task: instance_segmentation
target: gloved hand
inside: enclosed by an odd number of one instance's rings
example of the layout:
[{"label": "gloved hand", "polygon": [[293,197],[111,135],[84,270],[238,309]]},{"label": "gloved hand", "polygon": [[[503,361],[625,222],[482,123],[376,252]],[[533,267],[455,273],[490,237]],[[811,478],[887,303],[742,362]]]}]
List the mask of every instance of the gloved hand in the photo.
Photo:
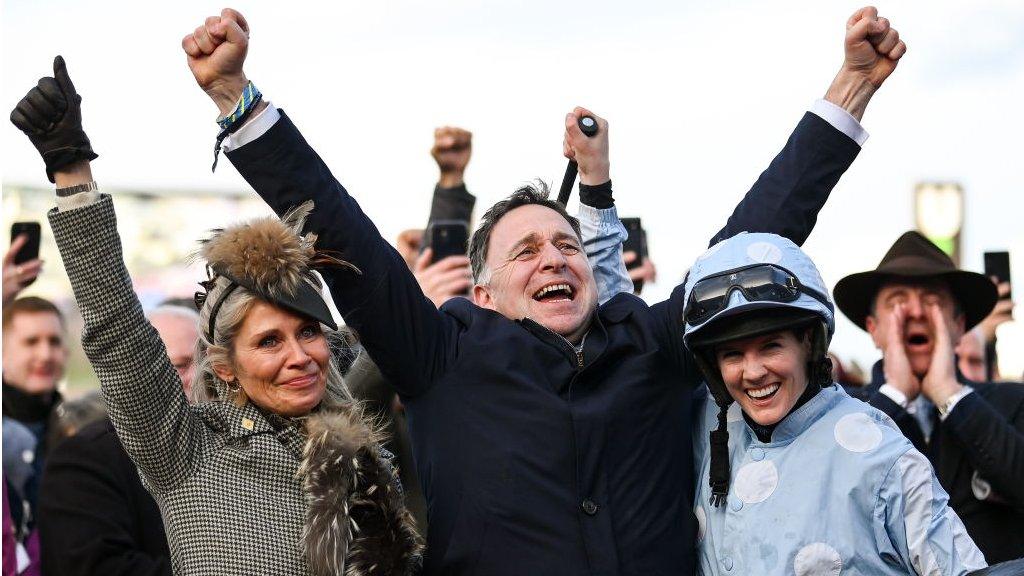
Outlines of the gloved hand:
[{"label": "gloved hand", "polygon": [[81,160],[91,161],[99,156],[91,148],[89,140],[82,127],[80,103],[81,99],[69,78],[63,58],[58,55],[53,62],[54,76],[41,78],[37,86],[29,91],[25,97],[17,104],[10,117],[12,123],[26,134],[42,156],[49,180],[54,183],[54,173],[63,167]]}]

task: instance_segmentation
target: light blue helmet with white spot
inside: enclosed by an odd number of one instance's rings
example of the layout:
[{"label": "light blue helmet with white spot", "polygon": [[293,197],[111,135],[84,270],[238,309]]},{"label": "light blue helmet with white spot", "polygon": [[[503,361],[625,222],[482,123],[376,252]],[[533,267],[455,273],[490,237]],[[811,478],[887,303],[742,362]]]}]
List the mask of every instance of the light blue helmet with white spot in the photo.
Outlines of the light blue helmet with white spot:
[{"label": "light blue helmet with white spot", "polygon": [[827,348],[834,330],[834,307],[822,278],[812,260],[793,242],[777,235],[764,233],[742,233],[714,245],[699,257],[689,271],[685,282],[684,341],[704,374],[712,397],[718,406],[718,427],[709,434],[710,456],[709,484],[712,490],[711,505],[724,506],[728,492],[731,474],[729,466],[727,408],[733,401],[714,358],[715,346],[724,342],[790,329],[808,327],[811,346],[807,360],[808,386],[825,386],[831,383],[831,364],[827,358]]},{"label": "light blue helmet with white spot", "polygon": [[[741,233],[714,245],[699,257],[689,271],[685,283],[684,342],[692,350],[696,347],[752,334],[759,329],[761,333],[817,317],[825,324],[826,346],[834,331],[834,305],[815,264],[800,247],[784,237],[766,233]],[[753,317],[760,319],[751,324],[748,320]]]}]

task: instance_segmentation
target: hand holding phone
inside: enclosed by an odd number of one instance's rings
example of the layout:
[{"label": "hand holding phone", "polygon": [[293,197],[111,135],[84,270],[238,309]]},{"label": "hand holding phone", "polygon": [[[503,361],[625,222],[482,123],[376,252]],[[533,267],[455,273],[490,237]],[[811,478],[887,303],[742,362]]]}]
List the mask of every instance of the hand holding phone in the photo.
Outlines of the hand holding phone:
[{"label": "hand holding phone", "polygon": [[38,259],[41,230],[39,222],[15,222],[11,230],[11,244],[3,259],[3,303],[6,304],[15,298],[20,291],[34,282],[42,267],[42,261]]}]

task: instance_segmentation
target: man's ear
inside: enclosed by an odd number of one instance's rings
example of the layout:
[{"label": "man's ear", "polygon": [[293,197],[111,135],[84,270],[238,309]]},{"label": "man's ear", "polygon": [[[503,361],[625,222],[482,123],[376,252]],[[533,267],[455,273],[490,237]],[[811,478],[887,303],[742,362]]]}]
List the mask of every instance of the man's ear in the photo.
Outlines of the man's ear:
[{"label": "man's ear", "polygon": [[476,305],[486,309],[496,310],[496,307],[488,286],[480,284],[475,284],[472,289],[472,300]]},{"label": "man's ear", "polygon": [[950,335],[951,339],[955,347],[967,332],[966,327],[966,317],[965,313],[961,312],[953,318],[954,322],[954,327],[958,332]]},{"label": "man's ear", "polygon": [[871,313],[865,317],[865,328],[871,337],[877,349],[883,349],[883,343],[879,340],[881,328],[876,318]]}]

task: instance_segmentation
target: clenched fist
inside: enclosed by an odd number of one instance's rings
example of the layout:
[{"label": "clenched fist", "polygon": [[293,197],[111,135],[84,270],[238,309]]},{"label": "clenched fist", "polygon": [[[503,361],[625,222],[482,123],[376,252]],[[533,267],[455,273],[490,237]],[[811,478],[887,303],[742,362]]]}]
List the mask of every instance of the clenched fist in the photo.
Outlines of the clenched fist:
[{"label": "clenched fist", "polygon": [[182,39],[181,45],[187,55],[188,65],[200,87],[214,100],[223,115],[232,112],[238,99],[248,82],[243,70],[243,65],[247,54],[249,35],[249,27],[244,17],[238,12],[229,8],[224,8],[219,16],[210,16],[204,23]]},{"label": "clenched fist", "polygon": [[[603,184],[610,180],[608,122],[582,107],[577,107],[565,117],[565,134],[563,144],[563,153],[566,158],[577,161],[580,180],[582,184],[591,186]],[[584,116],[590,116],[596,120],[598,127],[598,133],[592,137],[586,136],[578,126],[578,121]]]},{"label": "clenched fist", "polygon": [[435,129],[434,138],[434,144],[430,151],[440,170],[440,179],[439,183],[442,187],[449,188],[463,184],[464,171],[468,165],[472,151],[472,135],[469,131],[456,127],[445,126]]},{"label": "clenched fist", "polygon": [[905,42],[900,39],[898,31],[892,28],[888,19],[879,16],[876,8],[869,6],[858,10],[847,20],[844,44],[844,63],[824,98],[845,109],[859,121],[863,116],[867,105],[874,93],[892,73],[907,50]]},{"label": "clenched fist", "polygon": [[900,39],[898,31],[891,27],[889,20],[883,17],[879,17],[877,9],[869,6],[861,9],[854,13],[847,22],[847,31],[845,39],[845,58],[844,67],[853,72],[861,74],[876,88],[880,87],[885,80],[895,69],[899,59],[904,55],[907,49],[906,44]]}]

